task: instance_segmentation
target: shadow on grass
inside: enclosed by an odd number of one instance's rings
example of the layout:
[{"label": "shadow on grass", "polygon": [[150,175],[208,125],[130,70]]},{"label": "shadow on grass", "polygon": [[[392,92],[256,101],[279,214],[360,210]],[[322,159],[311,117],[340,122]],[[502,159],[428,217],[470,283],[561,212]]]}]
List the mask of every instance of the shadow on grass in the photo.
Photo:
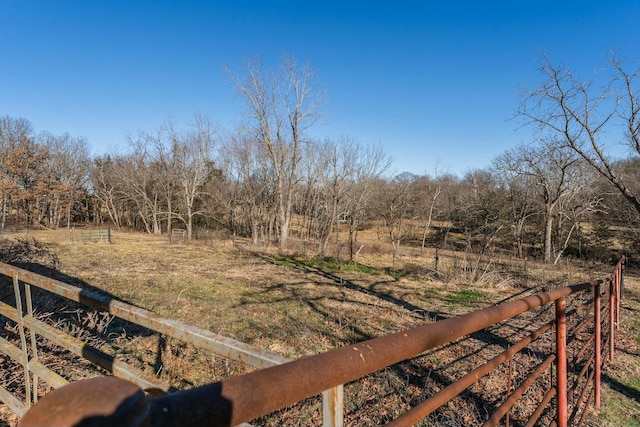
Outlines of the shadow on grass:
[{"label": "shadow on grass", "polygon": [[[75,356],[65,355],[64,347],[76,348],[78,340],[82,341],[82,357],[99,365],[94,367],[85,366],[92,373],[86,372],[91,376],[103,373],[102,369],[112,374],[121,368],[128,369],[119,358],[124,357],[128,363],[135,359],[133,365],[151,366],[154,372],[160,372],[164,369],[163,354],[168,346],[162,334],[139,324],[114,316],[110,308],[112,302],[117,301],[139,308],[132,304],[122,300],[105,291],[77,278],[65,274],[50,266],[37,263],[15,262],[13,266],[20,268],[74,287],[70,289],[58,286],[58,294],[42,289],[37,284],[38,280],[36,276],[31,284],[32,306],[34,317],[57,329],[55,342],[41,342],[38,346],[39,352],[67,360],[62,366]],[[122,343],[135,338],[149,338],[153,344],[155,355],[136,356]],[[12,277],[0,275],[0,285],[3,291],[1,301],[10,306],[16,307],[16,302]],[[23,311],[27,312],[25,282],[19,281]],[[140,371],[141,378],[159,384],[163,382],[151,374]],[[6,329],[9,319],[2,317],[2,330]],[[152,387],[151,392],[156,396],[160,389]],[[69,377],[63,373],[70,381],[78,378]],[[168,391],[176,390],[169,386]],[[76,355],[75,351],[67,350]],[[6,339],[12,339],[9,334]]]},{"label": "shadow on grass", "polygon": [[612,389],[622,394],[628,398],[634,400],[640,405],[640,390],[634,387],[626,385],[622,383],[616,379],[603,373],[601,378],[602,382],[606,384]]},{"label": "shadow on grass", "polygon": [[[268,286],[252,299],[240,304],[269,304],[275,301],[293,301],[304,304],[326,321],[333,323],[336,329],[344,328],[344,321],[328,301],[377,307],[376,301],[390,305],[409,314],[417,322],[437,322],[451,317],[448,313],[432,309],[407,299],[411,294],[411,289],[399,290],[402,285],[398,277],[381,278],[370,284],[360,284],[341,275],[339,270],[333,271],[290,258],[274,262],[304,273],[310,279],[291,283],[279,283]],[[435,349],[428,353],[439,352],[433,358],[445,357],[446,363],[434,366],[422,355],[417,355],[413,358],[388,367],[393,377],[403,379],[404,386],[394,392],[401,393],[401,389],[412,388],[416,394],[407,398],[414,405],[454,382],[461,373],[465,373],[477,366],[479,353],[499,353],[513,344],[513,335],[528,334],[538,318],[520,325],[509,325],[502,332],[489,328],[474,333],[469,336]],[[474,408],[475,414],[490,414],[498,408],[499,404],[492,393],[468,389],[461,392],[461,398]],[[349,324],[353,334],[350,338],[355,342],[376,338],[374,334]],[[540,363],[549,354],[542,349],[528,348],[526,356]],[[383,399],[386,394],[382,393],[379,397],[371,396],[364,403],[373,407],[384,406]],[[500,303],[521,297],[532,290],[526,289],[503,299]],[[310,283],[321,290],[316,294],[310,293],[303,287]],[[273,262],[273,258],[257,255],[269,262]],[[384,288],[393,285],[393,294]],[[322,292],[322,288],[331,289],[335,292]],[[450,368],[455,365],[461,366],[460,370]],[[334,340],[339,341],[339,337],[333,333]],[[363,301],[358,295],[369,297]],[[326,330],[316,332],[327,335]],[[442,417],[444,412],[440,411],[437,417]],[[372,374],[375,379],[381,373]],[[320,277],[314,281],[313,275]],[[348,291],[353,292],[351,298]]]}]

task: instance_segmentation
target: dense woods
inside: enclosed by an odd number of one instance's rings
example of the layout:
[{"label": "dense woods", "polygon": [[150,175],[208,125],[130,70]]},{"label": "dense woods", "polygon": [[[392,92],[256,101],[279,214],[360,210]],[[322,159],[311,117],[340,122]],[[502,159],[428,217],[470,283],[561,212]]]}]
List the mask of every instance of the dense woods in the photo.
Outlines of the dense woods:
[{"label": "dense woods", "polygon": [[[501,251],[519,257],[536,257],[553,263],[565,256],[606,259],[623,249],[611,242],[623,242],[625,252],[640,250],[640,143],[640,101],[637,86],[638,69],[613,57],[601,76],[608,84],[598,87],[543,59],[541,87],[525,91],[517,115],[536,127],[531,140],[500,154],[487,168],[469,171],[460,176],[438,170],[422,175],[403,173],[393,175],[391,157],[379,146],[366,145],[347,136],[315,141],[309,132],[319,117],[324,98],[308,65],[301,66],[292,58],[284,57],[279,69],[269,70],[256,61],[246,63],[243,72],[226,71],[247,106],[247,120],[233,129],[224,129],[209,118],[197,114],[187,126],[168,120],[156,129],[143,130],[129,137],[128,151],[91,157],[85,138],[35,131],[27,118],[0,116],[0,209],[2,230],[9,225],[53,228],[95,224],[132,228],[155,234],[166,233],[177,227],[186,229],[187,238],[243,238],[254,245],[275,245],[282,250],[304,247],[323,256],[340,252],[352,261],[360,249],[358,231],[375,224],[380,240],[389,243],[395,257],[401,247],[451,247],[479,254]],[[463,238],[449,239],[451,232]]]}]

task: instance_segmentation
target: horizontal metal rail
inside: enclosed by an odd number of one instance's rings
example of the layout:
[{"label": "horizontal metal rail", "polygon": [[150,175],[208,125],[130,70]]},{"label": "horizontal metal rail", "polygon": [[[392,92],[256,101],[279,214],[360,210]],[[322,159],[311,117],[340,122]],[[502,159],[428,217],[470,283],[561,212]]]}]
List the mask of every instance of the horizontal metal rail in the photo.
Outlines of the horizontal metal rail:
[{"label": "horizontal metal rail", "polygon": [[[126,425],[169,426],[185,425],[200,426],[233,426],[249,421],[328,390],[454,341],[536,308],[555,303],[556,351],[548,354],[535,370],[525,378],[488,423],[492,425],[505,415],[519,395],[556,360],[556,383],[543,399],[548,402],[555,394],[556,404],[555,426],[566,426],[568,421],[567,322],[566,298],[571,295],[597,289],[603,284],[609,284],[610,303],[609,356],[613,356],[614,331],[619,323],[619,302],[622,267],[622,259],[612,277],[555,289],[513,301],[351,345],[313,356],[270,367],[210,384],[156,398],[149,399],[131,393],[127,382],[114,379],[107,388],[130,391],[114,394],[117,407],[134,406],[129,415],[135,421]],[[97,389],[92,384],[77,382],[45,396],[21,421],[22,426],[33,426],[46,419],[52,408],[63,406],[69,396],[86,396]],[[549,330],[550,325],[545,325],[487,364],[492,366],[511,357],[510,352]],[[460,393],[459,389],[475,380],[474,376],[483,372],[474,371],[461,379],[462,384],[454,386],[442,394],[449,400]],[[544,408],[536,410],[534,414],[538,419]],[[594,359],[601,350],[594,347]],[[415,414],[424,414],[421,407]],[[599,379],[593,378],[597,389]],[[83,414],[74,413],[75,419]],[[600,301],[596,293],[595,301]]]},{"label": "horizontal metal rail", "polygon": [[[258,369],[285,363],[291,360],[282,356],[262,351],[248,344],[173,320],[165,318],[147,310],[16,267],[0,263],[0,273],[13,280],[15,294],[16,308],[0,300],[0,315],[18,324],[23,349],[0,337],[0,351],[21,365],[25,370],[26,403],[19,400],[4,387],[0,387],[0,400],[4,402],[17,414],[22,416],[31,405],[37,401],[37,379],[41,378],[54,388],[59,388],[68,383],[66,379],[38,362],[35,335],[32,336],[32,357],[29,361],[25,329],[31,334],[37,334],[115,375],[145,390],[159,390],[167,392],[169,385],[127,363],[57,329],[33,316],[30,287],[32,286],[100,311],[108,313],[127,321],[206,350],[225,358],[237,361]],[[323,390],[323,417],[325,426],[332,427],[342,424],[342,385],[331,389]],[[27,314],[23,313],[19,282],[25,283]]]},{"label": "horizontal metal rail", "polygon": [[483,425],[483,427],[490,427],[498,425],[500,421],[517,401],[536,380],[550,367],[556,356],[553,354],[547,357],[536,369],[533,373],[526,378],[523,382],[505,401]]},{"label": "horizontal metal rail", "polygon": [[391,422],[387,424],[387,427],[400,427],[408,425],[414,425],[451,399],[461,393],[484,376],[503,363],[507,361],[517,353],[552,329],[554,323],[550,322],[537,329],[528,336],[498,355],[486,363],[478,367],[438,392],[423,402],[417,405]]},{"label": "horizontal metal rail", "polygon": [[8,265],[0,263],[0,273],[10,277],[16,277],[21,281],[71,300],[111,314],[122,319],[210,351],[223,357],[244,363],[256,368],[262,368],[286,362],[290,359],[259,350],[245,343],[198,328],[191,326],[179,321],[165,318],[145,309],[131,305],[97,293],[70,285],[44,276]]}]

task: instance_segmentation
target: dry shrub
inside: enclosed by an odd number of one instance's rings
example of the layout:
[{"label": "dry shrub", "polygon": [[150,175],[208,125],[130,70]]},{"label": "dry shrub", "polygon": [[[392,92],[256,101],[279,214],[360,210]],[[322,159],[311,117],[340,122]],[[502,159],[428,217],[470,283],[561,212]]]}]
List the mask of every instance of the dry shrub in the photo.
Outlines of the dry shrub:
[{"label": "dry shrub", "polygon": [[411,277],[420,280],[432,279],[438,276],[438,272],[431,268],[419,264],[413,263],[405,263],[403,268],[400,270],[402,275]]},{"label": "dry shrub", "polygon": [[34,271],[35,270],[55,270],[59,268],[60,264],[58,256],[44,244],[34,238],[24,237],[16,237],[15,242],[10,242],[0,249],[0,261],[9,264]]}]

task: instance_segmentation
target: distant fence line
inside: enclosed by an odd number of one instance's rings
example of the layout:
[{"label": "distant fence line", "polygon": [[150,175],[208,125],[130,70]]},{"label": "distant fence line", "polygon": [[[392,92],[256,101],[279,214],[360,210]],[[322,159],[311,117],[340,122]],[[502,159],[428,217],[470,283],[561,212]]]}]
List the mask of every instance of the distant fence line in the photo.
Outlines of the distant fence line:
[{"label": "distant fence line", "polygon": [[175,228],[171,230],[171,242],[182,241],[186,239],[187,234],[185,229]]},{"label": "distant fence line", "polygon": [[75,241],[79,240],[84,243],[103,243],[105,242],[111,244],[112,242],[112,237],[111,228],[93,228],[89,229],[72,229],[72,240]]}]

